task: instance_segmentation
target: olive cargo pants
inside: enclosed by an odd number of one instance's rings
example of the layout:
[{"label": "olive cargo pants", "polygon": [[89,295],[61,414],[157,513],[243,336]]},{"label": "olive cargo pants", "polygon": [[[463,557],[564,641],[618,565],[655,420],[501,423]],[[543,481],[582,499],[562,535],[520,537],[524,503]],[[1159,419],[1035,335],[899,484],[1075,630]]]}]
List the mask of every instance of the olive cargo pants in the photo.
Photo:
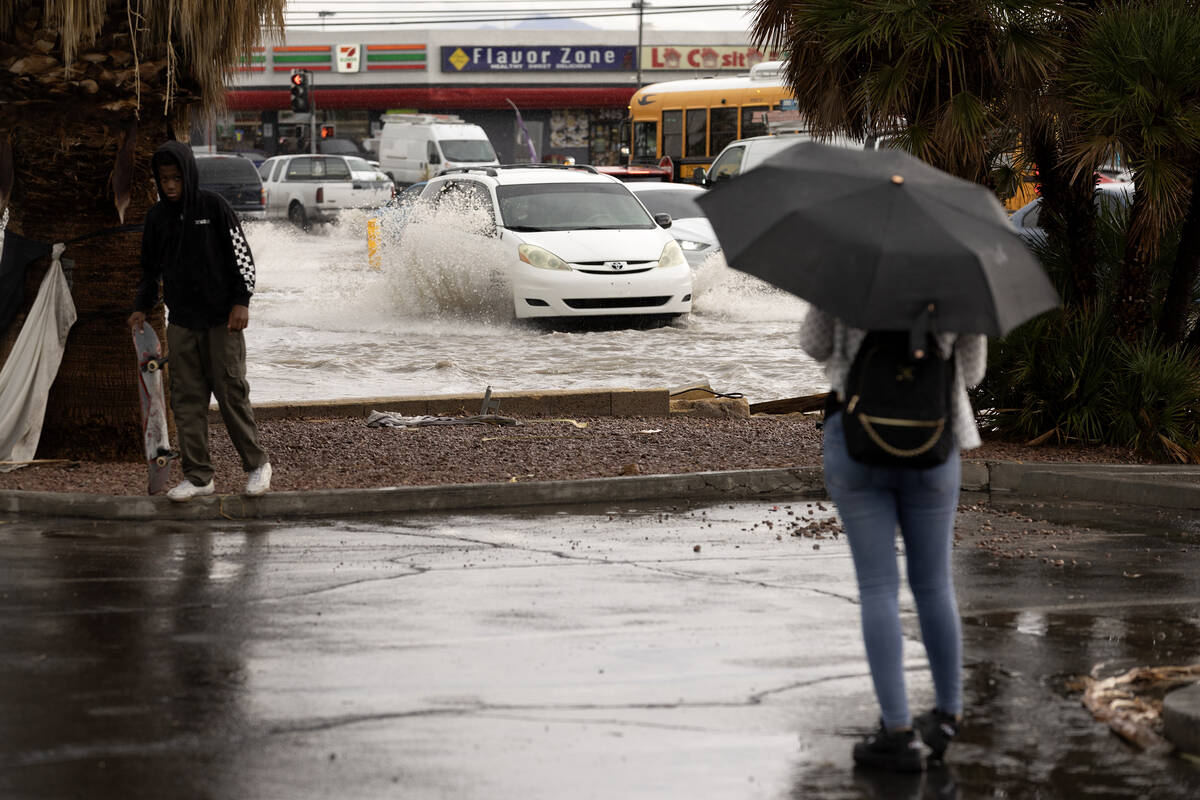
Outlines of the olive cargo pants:
[{"label": "olive cargo pants", "polygon": [[172,410],[174,414],[184,476],[196,485],[206,484],[214,477],[209,452],[209,431],[208,418],[210,397],[215,396],[229,435],[246,471],[255,469],[268,461],[266,453],[258,444],[256,426],[249,398],[249,386],[245,377],[245,343],[242,331],[230,332],[224,324],[204,330],[196,330],[168,324],[167,335]]}]

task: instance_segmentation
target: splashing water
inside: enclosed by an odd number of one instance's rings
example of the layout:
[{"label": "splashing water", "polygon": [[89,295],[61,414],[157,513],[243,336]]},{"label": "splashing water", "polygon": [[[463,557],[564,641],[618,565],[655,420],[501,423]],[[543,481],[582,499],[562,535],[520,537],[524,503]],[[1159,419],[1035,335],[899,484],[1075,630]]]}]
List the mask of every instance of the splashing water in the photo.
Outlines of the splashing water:
[{"label": "splashing water", "polygon": [[313,401],[326,399],[479,393],[489,384],[496,391],[676,387],[706,381],[718,392],[742,392],[753,402],[820,392],[827,386],[820,367],[798,350],[797,331],[806,309],[804,302],[728,267],[717,253],[694,272],[694,312],[687,318],[654,329],[551,331],[514,319],[507,270],[514,257],[511,246],[485,234],[488,220],[470,210],[443,208],[412,212],[420,223],[399,228],[392,219],[383,221],[380,271],[368,267],[365,212],[343,212],[335,224],[306,233],[279,223],[250,223],[246,230],[258,267],[258,282],[247,339],[250,380],[255,401]]}]

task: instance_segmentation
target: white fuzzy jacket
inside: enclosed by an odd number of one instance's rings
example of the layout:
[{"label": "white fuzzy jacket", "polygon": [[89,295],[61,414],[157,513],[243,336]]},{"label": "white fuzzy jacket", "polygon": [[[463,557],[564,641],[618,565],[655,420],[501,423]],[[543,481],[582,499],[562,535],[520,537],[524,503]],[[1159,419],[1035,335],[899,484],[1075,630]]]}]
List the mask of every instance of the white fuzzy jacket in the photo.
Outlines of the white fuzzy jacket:
[{"label": "white fuzzy jacket", "polygon": [[[966,388],[977,386],[985,376],[987,361],[986,336],[979,334],[965,334],[943,333],[938,335],[939,348],[944,359],[953,351],[957,360],[952,391],[951,424],[960,449],[972,449],[982,444]],[[849,368],[866,334],[864,330],[849,327],[836,318],[816,308],[811,308],[801,326],[800,346],[811,357],[824,364],[827,378],[831,385],[831,390],[842,396]]]}]

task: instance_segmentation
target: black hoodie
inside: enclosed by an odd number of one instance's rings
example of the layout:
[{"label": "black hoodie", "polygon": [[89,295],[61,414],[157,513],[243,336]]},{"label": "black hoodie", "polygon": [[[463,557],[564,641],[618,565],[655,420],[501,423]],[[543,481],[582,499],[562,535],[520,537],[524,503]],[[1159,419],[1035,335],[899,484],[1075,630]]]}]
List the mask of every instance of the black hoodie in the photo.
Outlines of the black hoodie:
[{"label": "black hoodie", "polygon": [[[152,160],[152,169],[161,199],[147,212],[142,241],[141,258],[142,276],[135,303],[135,310],[147,312],[158,302],[158,282],[162,280],[164,297],[171,323],[193,329],[205,329],[225,324],[234,305],[248,305],[255,283],[255,268],[251,252],[239,222],[226,200],[216,193],[200,189],[196,164],[191,148],[181,142],[169,141],[157,149]],[[158,165],[173,162],[181,171],[183,187],[179,202],[168,201],[159,182]]]}]

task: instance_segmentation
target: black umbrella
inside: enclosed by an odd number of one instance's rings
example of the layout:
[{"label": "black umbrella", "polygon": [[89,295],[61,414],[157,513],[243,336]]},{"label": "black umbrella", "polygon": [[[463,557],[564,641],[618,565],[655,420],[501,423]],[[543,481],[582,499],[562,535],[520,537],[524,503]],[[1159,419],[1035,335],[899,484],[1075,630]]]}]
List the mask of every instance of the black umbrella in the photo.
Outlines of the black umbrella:
[{"label": "black umbrella", "polygon": [[898,150],[854,150],[805,141],[781,152],[758,167],[713,188],[698,200],[713,226],[729,264],[804,299],[856,328],[887,330],[911,330],[932,311],[938,330],[1001,336],[1024,321],[1059,304],[1059,298],[1039,263],[1009,226],[1005,212],[988,188],[954,177]]}]

